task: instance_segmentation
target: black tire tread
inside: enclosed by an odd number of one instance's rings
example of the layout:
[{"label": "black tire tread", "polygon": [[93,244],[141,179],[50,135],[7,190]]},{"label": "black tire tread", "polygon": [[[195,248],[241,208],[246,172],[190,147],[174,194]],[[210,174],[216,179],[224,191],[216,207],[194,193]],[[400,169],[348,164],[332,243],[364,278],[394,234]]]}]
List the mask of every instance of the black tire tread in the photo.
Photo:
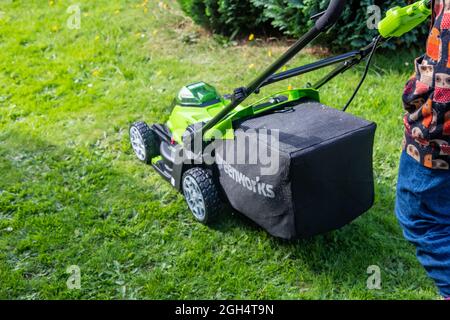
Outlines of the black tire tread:
[{"label": "black tire tread", "polygon": [[146,149],[146,154],[147,156],[144,162],[148,164],[151,164],[152,159],[158,156],[160,152],[159,151],[159,143],[158,138],[154,131],[149,127],[147,123],[141,121],[133,124],[132,127],[136,127],[140,133],[144,141],[144,142]]},{"label": "black tire tread", "polygon": [[224,209],[224,205],[222,201],[217,187],[212,175],[210,171],[199,167],[195,167],[187,171],[183,176],[183,182],[185,177],[189,175],[197,182],[203,195],[205,203],[206,211],[205,220],[200,222],[206,225],[210,224],[216,220],[218,216],[222,213]]}]

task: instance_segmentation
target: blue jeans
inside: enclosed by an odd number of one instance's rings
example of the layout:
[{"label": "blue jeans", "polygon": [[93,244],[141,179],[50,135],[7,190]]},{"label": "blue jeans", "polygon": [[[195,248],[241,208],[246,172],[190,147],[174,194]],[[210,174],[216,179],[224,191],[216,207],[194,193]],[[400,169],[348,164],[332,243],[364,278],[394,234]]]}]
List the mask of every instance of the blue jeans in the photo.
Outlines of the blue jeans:
[{"label": "blue jeans", "polygon": [[396,213],[404,232],[406,239],[416,246],[418,259],[429,275],[435,282],[441,293],[444,297],[450,297],[450,171],[433,170],[424,167],[404,152],[401,158],[397,190]]}]

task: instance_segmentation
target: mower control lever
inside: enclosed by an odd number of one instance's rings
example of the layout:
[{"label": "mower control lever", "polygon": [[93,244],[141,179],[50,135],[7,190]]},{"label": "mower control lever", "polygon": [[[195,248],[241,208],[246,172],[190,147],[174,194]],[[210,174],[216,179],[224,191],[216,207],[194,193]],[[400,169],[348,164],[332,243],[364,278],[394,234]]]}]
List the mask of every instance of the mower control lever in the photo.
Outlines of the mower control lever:
[{"label": "mower control lever", "polygon": [[327,12],[325,11],[321,11],[323,12],[320,12],[311,16],[311,20],[315,21],[321,17]]}]

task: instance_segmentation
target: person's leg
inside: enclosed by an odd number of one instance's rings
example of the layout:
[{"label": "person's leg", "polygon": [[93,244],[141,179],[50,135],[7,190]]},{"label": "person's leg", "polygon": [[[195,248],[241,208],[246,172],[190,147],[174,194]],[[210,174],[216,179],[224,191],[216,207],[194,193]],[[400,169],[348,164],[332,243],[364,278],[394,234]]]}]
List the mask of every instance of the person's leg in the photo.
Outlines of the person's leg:
[{"label": "person's leg", "polygon": [[436,282],[441,294],[445,297],[450,297],[450,172],[427,169],[404,153],[401,159],[397,190],[396,213],[399,221],[404,231],[405,238],[416,246],[418,259],[425,268],[430,277]]}]

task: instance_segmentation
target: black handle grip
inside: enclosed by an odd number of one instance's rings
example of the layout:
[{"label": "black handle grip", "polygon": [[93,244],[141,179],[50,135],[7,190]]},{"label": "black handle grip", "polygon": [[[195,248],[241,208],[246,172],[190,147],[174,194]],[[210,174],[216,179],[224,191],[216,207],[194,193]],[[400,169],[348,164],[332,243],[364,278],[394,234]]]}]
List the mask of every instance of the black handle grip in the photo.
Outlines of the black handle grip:
[{"label": "black handle grip", "polygon": [[334,25],[340,17],[344,9],[346,4],[346,0],[331,0],[327,10],[326,11],[316,22],[315,27],[321,32],[325,31]]}]

